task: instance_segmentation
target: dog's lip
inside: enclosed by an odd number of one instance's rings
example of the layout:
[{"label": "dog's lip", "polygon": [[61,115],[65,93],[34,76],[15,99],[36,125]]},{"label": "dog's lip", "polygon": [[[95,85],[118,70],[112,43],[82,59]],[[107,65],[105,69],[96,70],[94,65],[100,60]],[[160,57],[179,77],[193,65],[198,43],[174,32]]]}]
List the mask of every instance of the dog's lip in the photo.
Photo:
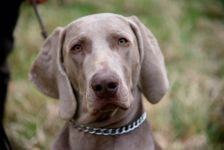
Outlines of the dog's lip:
[{"label": "dog's lip", "polygon": [[100,121],[103,121],[111,118],[118,112],[119,108],[117,107],[113,108],[115,109],[104,110],[100,110],[94,115],[99,117],[97,117],[98,119],[96,120]]},{"label": "dog's lip", "polygon": [[112,113],[117,109],[127,110],[128,109],[130,104],[126,101],[110,101],[108,102],[94,102],[91,107],[92,107],[91,114],[94,115],[101,113]]}]

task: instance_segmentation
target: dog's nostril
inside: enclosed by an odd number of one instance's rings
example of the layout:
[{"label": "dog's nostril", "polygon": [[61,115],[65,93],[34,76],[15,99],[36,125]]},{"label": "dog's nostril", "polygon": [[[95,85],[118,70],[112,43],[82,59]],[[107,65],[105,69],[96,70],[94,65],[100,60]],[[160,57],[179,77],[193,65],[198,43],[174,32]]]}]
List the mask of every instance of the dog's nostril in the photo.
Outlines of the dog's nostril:
[{"label": "dog's nostril", "polygon": [[103,89],[102,85],[98,84],[98,85],[93,86],[93,90],[97,92],[99,92],[103,91]]},{"label": "dog's nostril", "polygon": [[118,87],[118,83],[116,82],[110,82],[109,84],[108,82],[107,89],[110,91],[116,91],[117,87]]}]

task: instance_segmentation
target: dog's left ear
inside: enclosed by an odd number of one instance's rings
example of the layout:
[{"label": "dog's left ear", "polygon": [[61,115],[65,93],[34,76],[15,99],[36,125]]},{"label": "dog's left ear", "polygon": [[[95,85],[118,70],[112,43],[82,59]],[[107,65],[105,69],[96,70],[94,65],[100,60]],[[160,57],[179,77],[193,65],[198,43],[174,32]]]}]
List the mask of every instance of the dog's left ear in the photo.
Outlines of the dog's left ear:
[{"label": "dog's left ear", "polygon": [[150,102],[154,104],[160,101],[167,91],[169,86],[164,60],[164,58],[157,41],[153,34],[150,31],[144,24],[140,22],[138,18],[134,16],[128,18],[128,21],[137,39],[140,56],[141,63],[141,67],[139,83],[140,88],[144,95],[148,100]]}]

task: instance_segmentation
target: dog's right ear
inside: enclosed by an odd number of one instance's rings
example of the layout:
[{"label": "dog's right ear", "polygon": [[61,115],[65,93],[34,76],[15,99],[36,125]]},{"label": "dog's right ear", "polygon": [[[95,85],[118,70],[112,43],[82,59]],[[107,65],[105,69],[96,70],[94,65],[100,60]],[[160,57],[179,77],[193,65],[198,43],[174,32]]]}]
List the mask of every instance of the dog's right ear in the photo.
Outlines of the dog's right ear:
[{"label": "dog's right ear", "polygon": [[159,102],[163,97],[166,93],[169,87],[169,83],[166,70],[163,54],[155,37],[152,33],[137,17],[133,16],[128,18],[129,23],[136,37],[138,44],[139,51],[140,55],[141,67],[139,83],[139,86],[144,95],[147,99],[147,100],[153,104],[155,104]]},{"label": "dog's right ear", "polygon": [[63,61],[62,54],[62,48],[64,40],[65,34],[65,29],[61,27],[55,29],[51,35],[47,38],[37,58],[32,66],[30,73],[30,79],[42,93],[50,97],[54,98],[59,99],[60,103],[60,116],[65,119],[69,119],[72,118],[75,113],[76,109],[76,100],[71,85],[62,65]]}]

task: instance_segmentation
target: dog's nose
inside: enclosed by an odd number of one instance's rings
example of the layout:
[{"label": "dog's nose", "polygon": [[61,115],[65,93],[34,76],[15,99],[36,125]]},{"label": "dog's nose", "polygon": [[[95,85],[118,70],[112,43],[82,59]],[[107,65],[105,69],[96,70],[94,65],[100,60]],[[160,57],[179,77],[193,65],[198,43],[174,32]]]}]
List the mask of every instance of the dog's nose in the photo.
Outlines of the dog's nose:
[{"label": "dog's nose", "polygon": [[93,75],[91,82],[91,86],[93,90],[97,97],[102,98],[107,98],[116,96],[118,90],[119,84],[119,80],[117,76],[112,72],[107,71],[103,70]]}]

